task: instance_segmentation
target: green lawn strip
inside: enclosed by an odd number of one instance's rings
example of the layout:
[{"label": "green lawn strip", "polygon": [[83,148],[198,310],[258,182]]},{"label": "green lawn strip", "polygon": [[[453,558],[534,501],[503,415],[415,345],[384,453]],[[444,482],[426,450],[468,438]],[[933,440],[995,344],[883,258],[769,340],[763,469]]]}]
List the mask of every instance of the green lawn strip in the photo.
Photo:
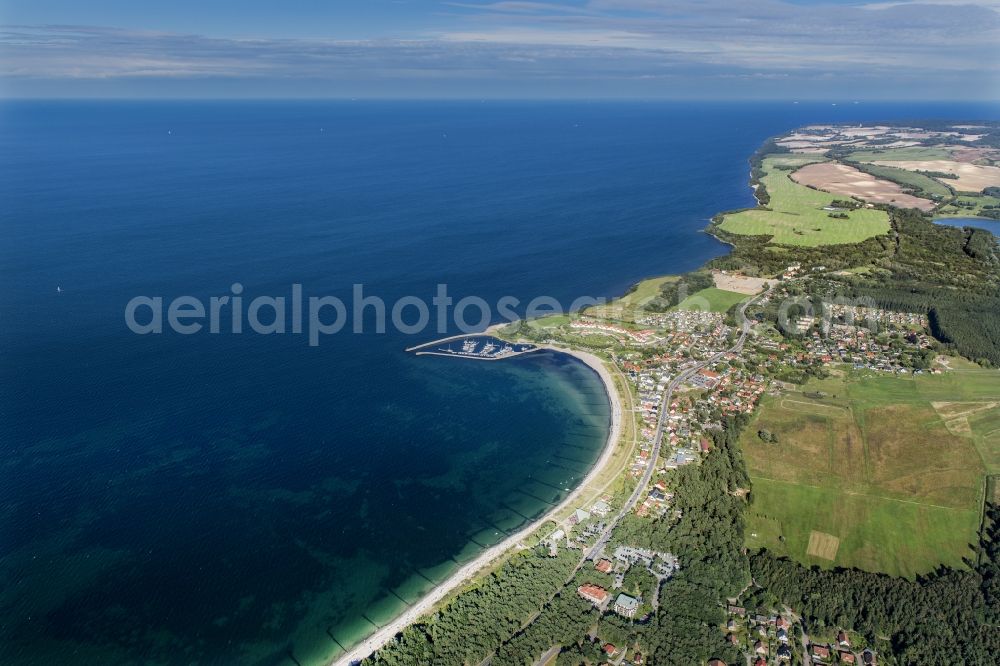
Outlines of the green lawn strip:
[{"label": "green lawn strip", "polygon": [[846,157],[850,161],[866,162],[879,161],[909,161],[942,159],[943,160],[953,160],[952,155],[948,150],[941,148],[916,146],[911,147],[865,150],[851,153]]},{"label": "green lawn strip", "polygon": [[950,189],[939,181],[920,173],[894,167],[870,164],[862,164],[863,170],[874,176],[915,188],[929,198],[936,196],[942,198],[949,198],[953,195]]},{"label": "green lawn strip", "polygon": [[733,306],[749,298],[746,294],[738,293],[711,287],[696,292],[686,298],[673,309],[680,310],[696,310],[716,312],[726,312]]}]

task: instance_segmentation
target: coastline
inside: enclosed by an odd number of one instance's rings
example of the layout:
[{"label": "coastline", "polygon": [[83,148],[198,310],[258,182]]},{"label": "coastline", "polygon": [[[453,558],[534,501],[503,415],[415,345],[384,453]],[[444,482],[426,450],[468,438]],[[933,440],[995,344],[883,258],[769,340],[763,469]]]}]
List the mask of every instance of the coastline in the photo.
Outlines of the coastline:
[{"label": "coastline", "polygon": [[390,641],[405,628],[427,614],[433,607],[507,553],[519,543],[537,530],[539,526],[553,519],[576,502],[587,487],[605,468],[612,459],[617,442],[621,439],[623,424],[623,411],[621,397],[610,373],[602,360],[594,354],[587,352],[543,344],[540,348],[573,356],[595,371],[601,380],[611,408],[611,420],[608,437],[601,455],[581,482],[555,507],[511,536],[484,551],[472,561],[463,566],[391,622],[380,629],[343,655],[331,662],[331,666],[346,666],[357,663],[368,657]]},{"label": "coastline", "polygon": [[[601,379],[611,407],[611,425],[608,438],[600,457],[580,483],[560,504],[510,537],[485,551],[472,561],[462,567],[396,618],[340,657],[331,662],[329,666],[351,666],[370,656],[389,642],[404,629],[424,616],[449,595],[494,563],[545,522],[551,520],[575,502],[583,491],[605,468],[613,457],[615,446],[622,434],[622,400],[611,375],[601,358],[588,352],[542,343],[537,349],[546,349],[573,356],[595,371]],[[731,211],[724,211],[714,215],[703,231],[731,249],[736,246],[732,241],[721,238],[715,233],[717,220]],[[501,330],[517,320],[493,323],[477,334],[498,336]],[[749,178],[756,208],[764,206],[757,197],[759,186],[751,168]]]}]

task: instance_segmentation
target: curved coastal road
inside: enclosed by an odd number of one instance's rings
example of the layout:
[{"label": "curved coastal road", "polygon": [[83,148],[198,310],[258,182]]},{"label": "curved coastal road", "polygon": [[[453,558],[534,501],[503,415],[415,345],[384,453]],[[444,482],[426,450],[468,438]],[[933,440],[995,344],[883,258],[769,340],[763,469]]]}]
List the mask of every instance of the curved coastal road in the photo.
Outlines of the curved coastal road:
[{"label": "curved coastal road", "polygon": [[585,560],[594,560],[607,544],[614,529],[623,518],[634,509],[639,500],[643,497],[656,467],[660,452],[665,421],[674,390],[682,383],[704,368],[716,362],[727,354],[741,351],[749,334],[750,323],[746,316],[746,308],[771,291],[771,287],[747,301],[740,307],[739,314],[741,321],[741,333],[736,343],[728,349],[719,352],[706,359],[697,362],[684,370],[671,380],[664,392],[658,417],[653,450],[650,456],[650,460],[638,484],[629,498],[586,555]]}]

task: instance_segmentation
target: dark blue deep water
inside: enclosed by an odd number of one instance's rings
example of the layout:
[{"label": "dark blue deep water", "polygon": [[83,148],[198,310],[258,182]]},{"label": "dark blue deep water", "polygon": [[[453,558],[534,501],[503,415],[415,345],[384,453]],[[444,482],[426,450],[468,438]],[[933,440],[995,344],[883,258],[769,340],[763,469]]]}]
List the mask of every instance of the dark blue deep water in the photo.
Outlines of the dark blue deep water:
[{"label": "dark blue deep water", "polygon": [[575,360],[547,353],[496,364],[407,355],[403,348],[437,336],[340,332],[311,348],[303,335],[135,335],[124,326],[123,307],[133,296],[223,296],[239,281],[246,297],[287,295],[295,282],[308,294],[348,297],[354,283],[389,300],[408,294],[430,299],[437,283],[447,283],[451,296],[572,298],[615,295],[643,276],[692,269],[725,248],[698,230],[719,210],[751,205],[746,159],[764,138],[803,123],[931,117],[996,118],[996,108],[895,105],[395,103],[7,103],[0,105],[0,656],[1,664],[319,664],[391,618],[449,572],[559,499],[596,460],[607,432],[609,408],[597,376]]}]

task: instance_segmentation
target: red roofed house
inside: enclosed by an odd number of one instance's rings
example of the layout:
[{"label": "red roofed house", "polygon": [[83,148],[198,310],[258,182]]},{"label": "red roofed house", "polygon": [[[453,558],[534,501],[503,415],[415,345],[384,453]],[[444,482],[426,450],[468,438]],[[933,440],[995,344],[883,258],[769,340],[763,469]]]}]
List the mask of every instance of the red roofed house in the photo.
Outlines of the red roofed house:
[{"label": "red roofed house", "polygon": [[856,663],[855,656],[854,654],[848,651],[843,651],[843,650],[839,652],[839,657],[842,662],[848,664],[852,664]]},{"label": "red roofed house", "polygon": [[816,645],[812,645],[812,655],[815,657],[823,658],[825,659],[830,657],[830,651],[827,647]]},{"label": "red roofed house", "polygon": [[610,643],[606,643],[602,649],[607,655],[612,656],[617,653],[617,647]]},{"label": "red roofed house", "polygon": [[611,561],[607,559],[601,559],[595,564],[595,569],[603,573],[607,573],[611,571],[613,566]]},{"label": "red roofed house", "polygon": [[583,598],[597,605],[602,604],[608,597],[608,592],[600,586],[590,584],[579,586],[576,592]]}]

